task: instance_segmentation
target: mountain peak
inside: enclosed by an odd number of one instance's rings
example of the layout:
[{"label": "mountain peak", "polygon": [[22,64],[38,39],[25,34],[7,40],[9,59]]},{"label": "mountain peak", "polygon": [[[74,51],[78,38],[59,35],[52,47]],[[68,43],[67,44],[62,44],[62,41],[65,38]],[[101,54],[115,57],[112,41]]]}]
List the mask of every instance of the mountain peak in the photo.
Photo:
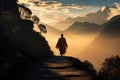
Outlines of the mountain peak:
[{"label": "mountain peak", "polygon": [[116,8],[119,8],[120,7],[120,3],[114,3]]},{"label": "mountain peak", "polygon": [[101,12],[103,12],[107,10],[109,10],[109,6],[105,5],[107,6],[104,6],[101,8]]}]

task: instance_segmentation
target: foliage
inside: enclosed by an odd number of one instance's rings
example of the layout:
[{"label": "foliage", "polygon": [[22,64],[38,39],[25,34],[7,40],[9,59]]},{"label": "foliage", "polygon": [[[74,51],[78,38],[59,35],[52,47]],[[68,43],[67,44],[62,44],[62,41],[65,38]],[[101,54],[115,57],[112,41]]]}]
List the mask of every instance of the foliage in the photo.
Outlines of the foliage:
[{"label": "foliage", "polygon": [[104,64],[103,62],[102,67],[99,72],[99,77],[103,79],[101,80],[120,80],[120,75],[119,77],[120,71],[120,58],[117,54],[117,56],[113,56],[105,59]]},{"label": "foliage", "polygon": [[40,19],[37,15],[33,15],[31,18],[32,20],[35,24],[39,24]]},{"label": "foliage", "polygon": [[94,70],[94,66],[88,61],[86,60],[85,59],[84,64],[88,66],[90,70]]}]

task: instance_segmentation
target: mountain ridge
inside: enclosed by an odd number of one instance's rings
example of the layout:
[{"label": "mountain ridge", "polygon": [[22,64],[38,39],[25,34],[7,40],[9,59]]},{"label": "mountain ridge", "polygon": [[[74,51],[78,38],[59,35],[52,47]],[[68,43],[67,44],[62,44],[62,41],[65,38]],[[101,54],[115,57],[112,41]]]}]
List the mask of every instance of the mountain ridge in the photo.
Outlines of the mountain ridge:
[{"label": "mountain ridge", "polygon": [[83,22],[77,22],[77,21],[74,23],[68,28],[63,32],[67,33],[71,32],[72,33],[78,33],[85,34],[90,33],[88,34],[93,34],[99,31],[100,29],[101,31],[101,29],[100,25],[94,24],[96,23]]},{"label": "mountain ridge", "polygon": [[[109,20],[109,21],[103,24],[102,25],[102,26],[106,26],[105,29],[100,33],[102,34],[106,34],[106,36],[108,36],[114,35],[115,37],[115,35],[118,36],[116,35],[120,36],[117,34],[120,34],[120,26],[119,28],[120,22],[120,15],[118,15],[113,17]],[[107,35],[107,34],[108,34],[109,35]]]}]

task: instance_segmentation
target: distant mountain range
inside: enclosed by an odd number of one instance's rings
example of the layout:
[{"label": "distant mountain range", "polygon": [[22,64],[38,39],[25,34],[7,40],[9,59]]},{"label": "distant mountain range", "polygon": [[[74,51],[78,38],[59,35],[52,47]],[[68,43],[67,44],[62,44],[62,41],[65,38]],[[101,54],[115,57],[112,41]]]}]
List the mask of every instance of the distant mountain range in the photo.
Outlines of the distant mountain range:
[{"label": "distant mountain range", "polygon": [[108,21],[113,17],[117,15],[120,15],[120,5],[117,3],[114,4],[116,5],[112,7],[108,6],[103,6],[101,9],[94,13],[89,13],[87,14],[83,17],[79,16],[75,18],[69,18],[64,21],[59,22],[54,26],[60,27],[64,27],[64,29],[69,27],[71,25],[77,21],[78,22],[84,22],[95,23],[100,25]]},{"label": "distant mountain range", "polygon": [[72,24],[69,28],[64,31],[65,33],[69,33],[80,34],[93,34],[99,32],[101,32],[99,31],[103,28],[101,26],[93,23],[83,22],[74,22],[76,23]]}]

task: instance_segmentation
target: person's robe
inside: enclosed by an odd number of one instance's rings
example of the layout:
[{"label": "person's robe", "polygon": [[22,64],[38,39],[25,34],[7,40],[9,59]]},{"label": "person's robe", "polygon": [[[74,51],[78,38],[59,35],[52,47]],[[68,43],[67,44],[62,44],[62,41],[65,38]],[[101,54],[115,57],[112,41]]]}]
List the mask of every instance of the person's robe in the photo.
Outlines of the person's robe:
[{"label": "person's robe", "polygon": [[65,54],[66,52],[66,50],[68,47],[66,40],[64,37],[63,37],[59,38],[59,39],[56,45],[56,48],[59,49],[60,53]]}]

